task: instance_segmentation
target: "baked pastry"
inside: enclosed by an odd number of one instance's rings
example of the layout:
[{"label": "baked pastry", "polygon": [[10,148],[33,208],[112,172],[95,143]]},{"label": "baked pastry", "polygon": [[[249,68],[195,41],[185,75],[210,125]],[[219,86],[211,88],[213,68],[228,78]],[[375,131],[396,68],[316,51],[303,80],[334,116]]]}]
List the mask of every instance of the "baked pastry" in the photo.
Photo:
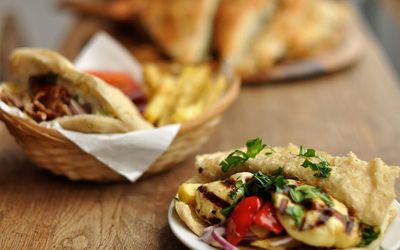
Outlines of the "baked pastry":
[{"label": "baked pastry", "polygon": [[139,13],[139,18],[142,24],[153,39],[165,52],[179,62],[190,63],[200,62],[205,59],[209,51],[213,26],[213,21],[219,0],[199,0],[195,1],[179,0],[153,0],[146,3],[148,3],[145,9]]},{"label": "baked pastry", "polygon": [[340,43],[343,38],[345,25],[348,15],[346,6],[342,3],[329,0],[280,0],[278,9],[273,17],[267,22],[265,22],[262,28],[249,46],[249,48],[242,60],[237,63],[237,69],[243,75],[256,73],[262,71],[266,71],[282,60],[288,61],[303,58],[308,58],[322,53]]},{"label": "baked pastry", "polygon": [[64,57],[53,51],[43,49],[25,48],[15,49],[10,58],[10,66],[12,74],[16,83],[5,83],[0,86],[0,100],[11,106],[17,107],[29,118],[39,123],[53,121],[57,121],[63,128],[86,133],[114,133],[153,128],[150,124],[143,119],[135,106],[121,91],[109,85],[100,79],[78,70]]},{"label": "baked pastry", "polygon": [[235,65],[239,63],[248,51],[251,43],[263,26],[265,22],[270,19],[274,11],[278,1],[274,0],[221,0],[215,20],[214,43],[215,48],[221,59],[226,61],[231,64]]}]

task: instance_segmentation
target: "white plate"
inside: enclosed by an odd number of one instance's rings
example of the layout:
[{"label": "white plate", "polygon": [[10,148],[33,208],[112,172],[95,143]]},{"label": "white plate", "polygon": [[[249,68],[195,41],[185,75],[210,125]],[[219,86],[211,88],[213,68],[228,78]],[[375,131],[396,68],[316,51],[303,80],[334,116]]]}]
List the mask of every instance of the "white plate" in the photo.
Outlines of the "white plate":
[{"label": "white plate", "polygon": [[[214,250],[217,249],[201,241],[198,236],[191,231],[187,227],[181,220],[177,214],[174,208],[174,201],[172,201],[169,207],[168,213],[168,217],[169,225],[172,231],[179,240],[190,249],[203,250]],[[400,250],[400,205],[396,200],[395,204],[398,212],[396,217],[389,227],[385,233],[384,239],[381,245],[384,249],[389,250]]]}]

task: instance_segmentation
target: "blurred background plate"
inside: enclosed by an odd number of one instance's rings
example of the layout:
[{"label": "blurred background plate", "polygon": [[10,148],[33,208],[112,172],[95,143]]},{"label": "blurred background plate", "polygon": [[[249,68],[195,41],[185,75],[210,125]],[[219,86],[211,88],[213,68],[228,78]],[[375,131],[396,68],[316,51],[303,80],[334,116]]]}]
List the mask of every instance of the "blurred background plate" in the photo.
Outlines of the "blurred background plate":
[{"label": "blurred background plate", "polygon": [[[248,76],[243,77],[243,83],[263,83],[271,81],[280,81],[320,75],[334,72],[352,65],[363,55],[363,42],[360,33],[355,26],[355,20],[351,20],[346,30],[346,34],[341,44],[335,48],[320,55],[315,57],[279,64],[265,72],[262,72]],[[141,61],[158,61],[165,64],[164,56],[160,50],[154,46],[146,44],[147,37],[133,37],[128,33],[124,32],[126,25],[112,23],[93,18],[82,18],[77,21],[67,34],[66,38],[62,44],[60,51],[68,58],[73,60],[80,51],[96,32],[100,30],[106,31],[112,35],[124,45],[135,57]]]},{"label": "blurred background plate", "polygon": [[[298,6],[308,5],[304,4],[295,5],[294,10],[285,6],[283,10],[277,9],[278,16],[270,19],[279,19],[280,21],[271,21],[274,28],[279,27],[278,31],[291,39],[285,39],[283,43],[278,43],[272,46],[283,46],[285,51],[283,56],[277,56],[273,52],[263,49],[263,54],[260,59],[257,50],[250,49],[245,53],[251,57],[241,56],[234,66],[242,77],[245,83],[255,83],[287,80],[331,73],[349,66],[356,62],[362,54],[363,43],[351,17],[344,29],[342,37],[336,41],[333,34],[339,34],[339,29],[332,28],[331,34],[326,36],[319,34],[321,41],[315,46],[303,47],[305,55],[297,55],[299,47],[295,46],[293,55],[292,41],[303,41],[303,46],[307,46],[306,40],[314,36],[300,35],[296,33],[301,25],[292,31],[285,32],[284,26],[290,25],[290,21],[281,23],[283,17],[296,16],[293,20],[307,26],[312,24],[311,20],[304,24],[302,17],[298,17],[299,10],[304,10]],[[125,9],[129,9],[127,3],[122,2],[110,2],[109,6],[96,1],[92,3],[86,1],[62,0],[62,7],[80,14],[79,18],[66,37],[60,51],[72,60],[79,52],[89,39],[99,30],[103,30],[109,33],[118,40],[141,62],[169,62],[182,61],[182,57],[173,57],[166,54],[172,52],[162,48],[156,38],[150,34],[146,27],[140,25],[134,17],[125,15],[115,11],[117,4],[124,3]],[[218,25],[222,23],[217,15],[214,19],[214,37],[209,49],[211,49],[205,59],[207,61],[218,60],[218,55],[220,60],[233,59],[237,53],[237,45],[229,44],[240,33],[237,28],[233,33],[225,24],[218,34]],[[342,4],[340,8],[330,11],[328,16],[334,15],[338,10],[337,18],[335,22],[345,17],[344,13],[355,11],[350,4]],[[224,39],[227,48],[216,49],[219,45],[218,39]],[[257,36],[265,33],[265,27],[257,31]],[[160,18],[165,21],[170,20],[171,16]],[[321,18],[331,19],[323,13]],[[269,55],[269,59],[265,61],[265,52]],[[279,17],[279,11],[283,11],[283,15]],[[273,30],[271,36],[277,38]],[[236,47],[230,50],[226,52],[228,47]],[[165,24],[161,21],[156,27]],[[337,23],[333,24],[331,20],[332,27],[336,27]],[[171,33],[180,32],[171,29]],[[248,63],[250,57],[254,62]],[[270,20],[261,25],[269,24]],[[165,23],[166,29],[171,28]],[[223,56],[219,53],[229,53]],[[233,21],[228,18],[224,21]],[[178,29],[179,25],[172,28]],[[191,59],[186,62],[196,61]],[[322,51],[319,47],[325,47]],[[316,12],[321,11],[317,8]]]},{"label": "blurred background plate", "polygon": [[335,72],[350,66],[358,61],[363,54],[364,44],[362,36],[356,26],[354,18],[353,17],[345,32],[346,32],[343,40],[337,47],[324,53],[314,57],[306,59],[299,59],[292,62],[278,64],[267,71],[244,77],[243,80],[244,83],[261,83],[265,82],[289,80],[302,78],[321,75]]}]

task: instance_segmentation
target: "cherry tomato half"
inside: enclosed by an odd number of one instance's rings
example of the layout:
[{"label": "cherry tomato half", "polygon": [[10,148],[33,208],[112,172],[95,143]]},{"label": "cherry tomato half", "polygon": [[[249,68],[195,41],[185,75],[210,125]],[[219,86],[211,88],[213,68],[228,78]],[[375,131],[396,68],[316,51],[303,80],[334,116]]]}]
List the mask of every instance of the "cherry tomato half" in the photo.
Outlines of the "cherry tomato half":
[{"label": "cherry tomato half", "polygon": [[254,220],[255,224],[262,226],[264,228],[277,234],[281,233],[283,230],[283,228],[281,224],[277,218],[275,213],[275,209],[271,202],[266,202],[263,206],[257,213]]},{"label": "cherry tomato half", "polygon": [[239,202],[232,212],[228,218],[227,223],[226,235],[228,242],[234,245],[238,245],[241,240],[242,240],[249,230],[249,229],[254,222],[255,217],[257,213],[260,209],[262,205],[262,199],[256,196],[251,196],[246,198]]}]

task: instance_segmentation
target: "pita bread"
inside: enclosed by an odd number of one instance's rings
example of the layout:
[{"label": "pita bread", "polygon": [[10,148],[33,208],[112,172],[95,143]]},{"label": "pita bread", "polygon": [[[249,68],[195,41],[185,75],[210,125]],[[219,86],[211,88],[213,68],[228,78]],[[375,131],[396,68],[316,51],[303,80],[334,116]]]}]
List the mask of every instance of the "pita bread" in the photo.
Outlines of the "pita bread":
[{"label": "pita bread", "polygon": [[[56,119],[63,128],[86,133],[114,133],[153,128],[152,126],[142,118],[138,110],[129,99],[119,90],[109,85],[100,79],[76,69],[67,59],[55,52],[43,49],[27,48],[21,48],[15,50],[10,57],[11,71],[17,84],[13,84],[27,91],[27,84],[31,76],[54,74],[63,80],[68,86],[71,89],[80,96],[82,96],[92,104],[94,109],[101,109],[105,115],[95,114],[90,114],[71,116],[66,116]],[[2,88],[3,92],[8,88]]]}]

